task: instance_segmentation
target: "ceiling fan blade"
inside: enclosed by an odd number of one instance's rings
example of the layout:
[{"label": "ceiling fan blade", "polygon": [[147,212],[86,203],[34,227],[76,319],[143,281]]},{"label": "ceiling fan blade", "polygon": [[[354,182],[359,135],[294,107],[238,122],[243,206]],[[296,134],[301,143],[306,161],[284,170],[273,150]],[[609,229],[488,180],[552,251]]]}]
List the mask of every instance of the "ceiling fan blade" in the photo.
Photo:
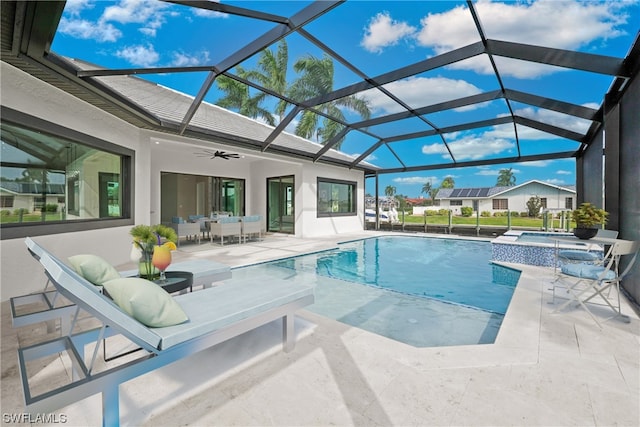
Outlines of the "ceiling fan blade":
[{"label": "ceiling fan blade", "polygon": [[199,157],[208,157],[211,159],[217,158],[221,158],[227,160],[231,158],[238,159],[242,157],[238,154],[234,153],[227,153],[223,151],[218,150],[214,151],[205,149],[201,152],[195,152],[194,154]]}]

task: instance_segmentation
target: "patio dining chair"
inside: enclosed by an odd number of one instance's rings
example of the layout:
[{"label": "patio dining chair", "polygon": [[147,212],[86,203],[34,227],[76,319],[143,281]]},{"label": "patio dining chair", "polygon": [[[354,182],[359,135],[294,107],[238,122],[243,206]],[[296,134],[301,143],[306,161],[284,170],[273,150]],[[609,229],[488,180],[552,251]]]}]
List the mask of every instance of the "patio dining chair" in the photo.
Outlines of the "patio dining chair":
[{"label": "patio dining chair", "polygon": [[[621,314],[620,293],[620,283],[630,271],[636,261],[640,247],[640,241],[633,241],[617,239],[610,249],[608,258],[605,265],[596,264],[589,262],[568,263],[561,265],[561,272],[554,285],[554,299],[556,287],[563,287],[570,298],[553,312],[560,312],[574,301],[581,305],[600,327],[602,326],[587,304],[598,297],[611,309],[616,313],[613,317],[620,317],[629,322],[628,316]],[[619,272],[620,263],[623,258],[630,258],[623,272]],[[611,288],[617,291],[616,300],[612,302],[610,296]]]},{"label": "patio dining chair", "polygon": [[[611,246],[604,256],[603,258],[601,254],[589,251],[577,250],[560,250],[557,255],[558,259],[558,262],[563,263],[583,262],[585,261],[604,264],[610,256],[610,252],[613,246]],[[598,229],[596,236],[593,238],[597,241],[598,238],[615,239],[618,237],[619,232],[615,230]]]}]

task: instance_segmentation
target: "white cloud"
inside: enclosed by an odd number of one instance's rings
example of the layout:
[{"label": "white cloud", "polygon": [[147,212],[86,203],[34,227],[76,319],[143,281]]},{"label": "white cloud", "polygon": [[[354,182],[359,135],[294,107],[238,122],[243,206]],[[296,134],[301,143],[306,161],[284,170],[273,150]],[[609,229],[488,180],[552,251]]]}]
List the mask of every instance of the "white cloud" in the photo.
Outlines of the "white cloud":
[{"label": "white cloud", "polygon": [[[384,85],[384,87],[413,108],[418,108],[463,97],[474,95],[482,92],[479,88],[463,80],[458,80],[441,77],[426,78],[422,77],[411,77]],[[375,89],[369,89],[359,96],[368,101],[372,111],[381,111],[389,114],[405,110],[394,101],[383,93]],[[457,109],[457,111],[468,109],[477,108],[482,105],[488,105],[485,103]]]},{"label": "white cloud", "polygon": [[542,181],[553,185],[562,185],[566,184],[564,180],[560,179],[552,178],[554,179],[546,179]]},{"label": "white cloud", "polygon": [[105,8],[100,18],[96,22],[78,18],[83,10],[93,8],[94,4],[81,0],[75,0],[66,4],[65,13],[72,18],[65,16],[60,19],[59,32],[81,39],[93,39],[99,42],[117,42],[122,36],[122,31],[113,24],[141,24],[138,30],[143,34],[150,37],[155,37],[157,30],[161,28],[166,21],[166,16],[176,14],[167,9],[171,6],[167,3],[145,0],[124,0],[117,4]]},{"label": "white cloud", "polygon": [[368,52],[381,53],[383,48],[395,45],[402,39],[415,33],[416,28],[404,22],[400,22],[392,19],[388,12],[381,12],[371,19],[368,25],[365,29],[365,34],[361,42],[361,44]]},{"label": "white cloud", "polygon": [[[517,115],[537,121],[573,131],[582,134],[586,134],[592,122],[588,120],[554,111],[543,109],[536,109],[531,107],[527,107],[513,112]],[[549,134],[537,131],[536,132],[526,136],[528,137],[521,136],[523,139],[549,139]],[[539,134],[540,138],[536,138],[535,134]]]},{"label": "white cloud", "polygon": [[[475,5],[488,38],[557,48],[574,50],[585,46],[597,40],[605,40],[622,35],[618,26],[629,18],[621,11],[625,6],[625,2],[540,1],[502,3],[486,1],[479,1]],[[446,12],[428,15],[421,20],[421,28],[417,35],[418,44],[431,48],[438,54],[476,42],[480,40],[467,7],[461,5]],[[534,78],[557,71],[557,68],[502,58],[497,58],[498,65],[502,74],[523,78]],[[489,74],[494,71],[480,58],[453,64],[452,68],[461,68]]]},{"label": "white cloud", "polygon": [[[376,155],[372,154],[371,154],[362,160],[369,163],[374,163],[378,158]],[[358,158],[360,155],[361,154],[356,154],[354,158]]]},{"label": "white cloud", "polygon": [[[489,137],[488,132],[481,135],[468,135],[455,140],[451,140],[448,145],[453,155],[457,161],[472,160],[482,159],[492,155],[495,155],[512,150],[516,146],[512,141],[502,138],[495,138]],[[449,158],[448,154],[443,144],[431,144],[422,146],[422,154],[443,154],[443,158]]]},{"label": "white cloud", "polygon": [[86,9],[92,9],[95,5],[89,0],[67,0],[64,8],[64,12],[75,16],[79,14]]},{"label": "white cloud", "polygon": [[422,185],[428,183],[435,183],[440,181],[436,176],[426,177],[412,176],[414,177],[398,177],[391,180],[395,183],[402,184],[418,184]]},{"label": "white cloud", "polygon": [[170,6],[166,3],[146,0],[122,0],[119,4],[112,6],[105,7],[102,17],[100,19],[106,21],[112,21],[124,24],[133,23],[147,23],[151,26],[156,27],[164,21],[164,11]]},{"label": "white cloud", "polygon": [[81,39],[90,39],[95,40],[98,42],[115,42],[122,36],[122,32],[116,28],[111,24],[104,22],[93,22],[82,19],[70,19],[63,17],[60,21],[58,31],[73,37]]},{"label": "white cloud", "polygon": [[574,174],[570,171],[563,170],[560,170],[556,171],[557,174],[562,175],[570,175]]},{"label": "white cloud", "polygon": [[545,160],[541,160],[537,161],[533,161],[520,163],[522,166],[539,167],[545,167],[549,166],[552,162],[553,161]]},{"label": "white cloud", "polygon": [[423,154],[428,154],[426,155],[435,154],[443,154],[443,158],[448,156],[448,152],[444,144],[436,143],[438,144],[434,144],[424,145],[421,150]]},{"label": "white cloud", "polygon": [[182,52],[173,52],[173,58],[171,62],[172,66],[180,67],[195,66],[206,64],[210,61],[209,51],[203,51],[198,54],[194,55],[190,55]]},{"label": "white cloud", "polygon": [[208,9],[193,8],[193,15],[203,18],[228,18],[229,16],[228,14],[216,11],[206,10]]},{"label": "white cloud", "polygon": [[499,175],[499,171],[498,170],[486,169],[482,169],[477,172],[473,175],[484,176],[497,176]]},{"label": "white cloud", "polygon": [[157,53],[152,45],[144,46],[140,45],[129,46],[119,50],[116,52],[116,56],[126,60],[134,65],[145,67],[151,66],[157,63],[159,59],[159,54]]},{"label": "white cloud", "polygon": [[146,0],[122,0],[119,4],[105,8],[100,20],[106,22],[111,21],[123,24],[143,24],[138,30],[147,36],[155,37],[157,30],[161,28],[166,21],[166,17],[168,4],[161,2],[153,2]]}]

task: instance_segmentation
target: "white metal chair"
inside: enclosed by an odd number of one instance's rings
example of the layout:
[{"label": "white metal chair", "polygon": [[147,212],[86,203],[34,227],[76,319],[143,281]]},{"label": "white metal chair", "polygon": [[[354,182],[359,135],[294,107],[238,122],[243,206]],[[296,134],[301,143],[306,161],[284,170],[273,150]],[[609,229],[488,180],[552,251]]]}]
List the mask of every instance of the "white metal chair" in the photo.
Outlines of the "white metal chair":
[{"label": "white metal chair", "polygon": [[[558,261],[562,263],[571,262],[582,262],[586,261],[604,264],[609,257],[612,245],[603,257],[597,253],[589,251],[575,250],[562,250],[558,251]],[[597,240],[598,238],[615,239],[618,237],[619,232],[615,230],[598,229],[598,231],[594,239]]]},{"label": "white metal chair", "polygon": [[[609,251],[609,256],[605,265],[601,265],[588,262],[568,263],[561,266],[561,272],[554,284],[554,299],[556,287],[564,288],[570,299],[556,309],[555,313],[561,311],[574,301],[584,308],[597,324],[601,327],[600,323],[586,304],[598,296],[603,300],[606,305],[616,313],[614,317],[619,316],[628,321],[628,317],[621,314],[620,293],[620,284],[624,277],[628,274],[637,258],[640,247],[640,241],[632,241],[617,239]],[[620,261],[625,257],[631,257],[622,273],[619,272]],[[616,300],[612,303],[609,292],[613,288],[617,290]]]}]

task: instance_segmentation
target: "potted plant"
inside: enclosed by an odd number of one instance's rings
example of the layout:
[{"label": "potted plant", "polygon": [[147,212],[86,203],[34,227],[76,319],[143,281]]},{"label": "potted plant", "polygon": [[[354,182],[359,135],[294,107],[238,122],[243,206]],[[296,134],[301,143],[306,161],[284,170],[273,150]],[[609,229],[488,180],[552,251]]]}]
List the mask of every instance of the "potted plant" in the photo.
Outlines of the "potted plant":
[{"label": "potted plant", "polygon": [[576,227],[574,229],[574,235],[581,239],[590,239],[596,235],[599,228],[606,223],[608,213],[603,209],[598,208],[591,204],[592,203],[585,202],[572,212],[572,220],[576,223]]}]

